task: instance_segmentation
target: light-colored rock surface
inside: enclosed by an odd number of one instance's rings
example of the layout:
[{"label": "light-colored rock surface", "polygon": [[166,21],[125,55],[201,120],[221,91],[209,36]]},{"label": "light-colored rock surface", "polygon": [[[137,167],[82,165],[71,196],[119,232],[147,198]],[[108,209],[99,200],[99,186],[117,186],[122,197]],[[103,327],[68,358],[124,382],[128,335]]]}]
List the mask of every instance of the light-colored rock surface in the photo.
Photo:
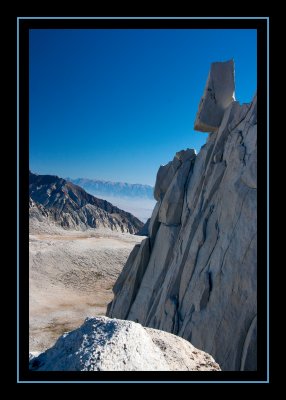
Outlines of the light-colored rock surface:
[{"label": "light-colored rock surface", "polygon": [[[157,293],[161,290],[162,279],[167,270],[171,260],[172,254],[172,248],[176,241],[179,230],[179,226],[168,226],[164,224],[161,224],[157,234],[148,264],[145,267],[145,273],[140,283],[136,288],[136,293],[134,293],[134,301],[130,308],[130,311],[125,318],[139,322],[145,320],[145,316],[149,313],[150,307],[152,307]],[[121,317],[121,310],[119,309],[117,313],[111,313],[112,316],[120,312],[120,319]],[[121,291],[118,297],[118,299],[121,298]],[[131,273],[135,273],[132,267]],[[152,285],[150,285],[150,281],[153,281]],[[113,302],[115,306],[117,301]]]},{"label": "light-colored rock surface", "polygon": [[154,198],[158,201],[162,199],[168,188],[177,170],[181,165],[182,164],[180,160],[175,155],[174,159],[167,164],[165,165],[161,165],[157,173],[156,181],[154,191]]},{"label": "light-colored rock surface", "polygon": [[128,314],[131,306],[136,296],[137,292],[142,280],[145,273],[145,270],[148,264],[150,256],[150,248],[149,239],[147,238],[142,241],[141,245],[136,245],[132,251],[129,257],[127,262],[124,267],[124,272],[121,276],[124,280],[119,278],[113,288],[114,293],[119,293],[125,294],[117,301],[119,302],[113,304],[114,309],[110,312],[118,313],[120,312],[125,318]]},{"label": "light-colored rock surface", "polygon": [[152,249],[154,242],[158,230],[160,225],[159,218],[159,212],[161,203],[162,202],[158,201],[155,206],[153,210],[149,224],[148,231],[148,235],[150,239],[150,245]]},{"label": "light-colored rock surface", "polygon": [[[207,142],[201,149],[190,168],[186,168],[185,184],[178,184],[178,177],[186,162],[181,162],[174,171],[168,163],[164,175],[160,166],[155,188],[159,199],[150,221],[149,230],[151,250],[150,258],[140,285],[136,287],[137,294],[127,316],[122,314],[116,303],[129,301],[124,293],[133,289],[118,290],[107,315],[114,318],[124,318],[136,321],[146,326],[174,333],[188,340],[195,346],[211,354],[224,370],[253,370],[257,369],[256,350],[256,325],[257,303],[256,293],[257,277],[257,202],[256,181],[257,139],[256,96],[250,105],[241,105],[232,99],[232,88],[229,69],[233,62],[227,64],[228,73],[220,77],[216,74],[215,87],[225,88],[226,93],[221,92],[217,99],[227,99],[214,126],[217,130],[209,135]],[[129,263],[128,274],[136,274],[137,263]],[[171,195],[167,200],[169,189],[173,191],[178,203],[177,211]],[[176,210],[176,225],[169,215],[175,215]],[[119,280],[125,281],[124,269]],[[164,215],[164,223],[160,222],[160,216]],[[209,76],[212,80],[214,66]],[[217,112],[214,107],[212,112]]]},{"label": "light-colored rock surface", "polygon": [[234,64],[233,60],[225,62],[216,62],[212,63],[203,96],[200,102],[198,111],[195,122],[194,129],[203,132],[209,132],[216,131],[220,125],[225,111],[234,100],[235,85],[234,84]]},{"label": "light-colored rock surface", "polygon": [[193,347],[189,342],[168,333],[152,329],[146,329],[137,323],[104,317],[88,318],[83,325],[78,329],[68,333],[59,338],[55,345],[44,353],[30,358],[30,369],[38,371],[175,371],[179,370],[190,371],[219,371],[220,369],[211,356]]},{"label": "light-colored rock surface", "polygon": [[177,171],[168,188],[164,196],[160,207],[158,221],[170,225],[176,225],[180,224],[183,204],[184,198],[184,189],[189,173],[191,166],[193,165],[191,160],[186,160],[182,165]]}]

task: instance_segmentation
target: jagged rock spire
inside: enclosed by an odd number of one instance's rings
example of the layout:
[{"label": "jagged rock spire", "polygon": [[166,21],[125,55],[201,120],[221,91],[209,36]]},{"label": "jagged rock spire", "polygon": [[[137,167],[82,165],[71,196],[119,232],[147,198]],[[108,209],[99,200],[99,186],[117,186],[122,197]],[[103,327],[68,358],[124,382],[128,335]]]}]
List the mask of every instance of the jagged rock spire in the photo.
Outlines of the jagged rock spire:
[{"label": "jagged rock spire", "polygon": [[156,204],[149,225],[149,237],[142,242],[140,248],[135,247],[114,288],[114,299],[108,310],[108,316],[136,321],[143,325],[174,333],[188,340],[197,347],[211,354],[224,370],[255,370],[257,366],[256,352],[257,300],[256,296],[257,272],[257,200],[256,196],[257,160],[257,123],[256,96],[250,104],[240,105],[234,98],[234,75],[233,60],[225,63],[213,63],[195,124],[197,130],[213,132],[196,157],[189,150],[183,160],[176,156],[168,165],[159,168],[155,189]]},{"label": "jagged rock spire", "polygon": [[225,111],[232,102],[235,101],[234,93],[235,89],[234,76],[234,60],[230,60],[225,62],[216,62],[212,63],[203,95],[200,102],[194,126],[195,130],[203,132],[212,132],[218,130],[222,120]]}]

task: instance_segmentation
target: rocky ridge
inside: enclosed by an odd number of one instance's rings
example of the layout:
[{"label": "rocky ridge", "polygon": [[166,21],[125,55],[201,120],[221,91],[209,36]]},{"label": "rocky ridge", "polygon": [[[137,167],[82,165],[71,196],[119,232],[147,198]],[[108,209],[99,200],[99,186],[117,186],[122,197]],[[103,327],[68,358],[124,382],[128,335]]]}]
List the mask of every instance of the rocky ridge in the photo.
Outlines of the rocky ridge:
[{"label": "rocky ridge", "polygon": [[102,227],[121,232],[136,233],[143,227],[143,223],[133,215],[114,206],[105,200],[99,199],[87,193],[84,189],[56,176],[46,175],[37,175],[30,172],[29,179],[29,192],[30,196],[29,211],[31,226],[36,221],[46,221],[60,227],[65,229],[84,230],[91,228],[95,228]]},{"label": "rocky ridge", "polygon": [[257,302],[256,295],[257,273],[257,97],[249,104],[241,104],[234,100],[234,65],[232,61],[213,63],[195,121],[195,130],[210,132],[207,142],[197,156],[192,148],[178,152],[168,164],[159,168],[153,195],[157,201],[148,228],[148,237],[133,249],[113,289],[115,298],[108,308],[108,317],[136,321],[145,326],[173,333],[186,339],[196,346],[212,355],[224,370],[257,370]]}]

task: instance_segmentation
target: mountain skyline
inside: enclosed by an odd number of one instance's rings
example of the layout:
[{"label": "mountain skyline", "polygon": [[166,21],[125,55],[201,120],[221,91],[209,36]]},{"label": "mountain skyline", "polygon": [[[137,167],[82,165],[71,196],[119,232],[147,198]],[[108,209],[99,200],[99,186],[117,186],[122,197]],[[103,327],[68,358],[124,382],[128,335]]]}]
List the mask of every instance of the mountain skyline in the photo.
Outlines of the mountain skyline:
[{"label": "mountain skyline", "polygon": [[107,181],[98,179],[80,178],[74,178],[67,177],[66,180],[71,182],[82,187],[86,190],[90,192],[95,195],[109,196],[120,197],[143,198],[154,199],[153,191],[154,187],[150,185],[146,185],[138,183],[117,182],[111,181]]},{"label": "mountain skyline", "polygon": [[[111,203],[115,206],[132,214],[145,223],[151,215],[156,202],[153,195],[154,188],[150,185],[144,185],[136,183],[117,182],[107,181],[97,179],[79,178],[64,177],[63,179],[81,187],[90,194]],[[39,174],[31,171],[35,175],[41,175]]]},{"label": "mountain skyline", "polygon": [[[73,177],[68,176],[61,178],[78,185],[81,186],[78,182],[82,182],[84,184],[109,184],[114,186],[115,187],[118,185],[123,185],[127,187],[134,188],[139,187],[149,192],[150,190],[154,190],[154,186],[148,184],[144,184],[137,182],[125,182],[121,181],[107,180],[99,178],[93,178],[79,177],[77,176]],[[35,175],[50,175],[54,176],[61,177],[61,175],[56,173],[57,174],[46,173],[48,174],[41,174],[40,172],[36,171],[35,171],[30,168],[30,172]],[[152,193],[152,197],[153,199],[153,195]]]}]

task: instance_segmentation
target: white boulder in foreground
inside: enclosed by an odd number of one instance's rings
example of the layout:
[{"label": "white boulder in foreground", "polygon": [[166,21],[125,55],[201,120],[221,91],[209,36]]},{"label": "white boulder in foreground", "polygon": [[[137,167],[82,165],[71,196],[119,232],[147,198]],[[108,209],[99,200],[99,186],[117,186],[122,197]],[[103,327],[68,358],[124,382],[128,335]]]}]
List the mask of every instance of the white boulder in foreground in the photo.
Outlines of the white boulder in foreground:
[{"label": "white boulder in foreground", "polygon": [[201,99],[194,126],[195,130],[203,132],[212,132],[218,130],[225,112],[228,107],[234,100],[235,83],[234,82],[234,64],[233,59],[225,62],[216,62],[212,63],[203,96]]},{"label": "white boulder in foreground", "polygon": [[177,371],[220,371],[219,366],[210,355],[195,348],[192,344],[181,338],[169,333],[145,327],[135,322],[101,317],[87,318],[81,327],[60,337],[53,347],[36,357],[31,358],[29,365],[31,370],[46,371]]}]

